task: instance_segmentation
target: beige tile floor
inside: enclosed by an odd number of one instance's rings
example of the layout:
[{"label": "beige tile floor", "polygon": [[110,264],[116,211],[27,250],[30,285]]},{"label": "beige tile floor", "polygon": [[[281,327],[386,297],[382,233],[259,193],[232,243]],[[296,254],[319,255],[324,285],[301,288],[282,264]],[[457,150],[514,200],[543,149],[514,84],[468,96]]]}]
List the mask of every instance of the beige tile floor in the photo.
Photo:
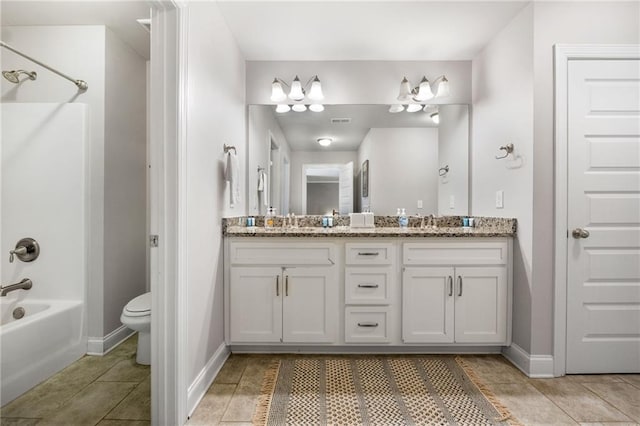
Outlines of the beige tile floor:
[{"label": "beige tile floor", "polygon": [[[636,425],[640,424],[640,375],[601,375],[569,376],[552,379],[529,379],[500,355],[474,355],[465,357],[479,377],[511,412],[519,420],[526,425]],[[232,354],[227,361],[190,419],[187,425],[233,425],[237,426],[250,425],[262,382],[264,371],[278,355],[246,355]]]},{"label": "beige tile floor", "polygon": [[150,424],[150,367],[135,364],[137,337],[134,335],[105,356],[85,356],[79,360],[0,409],[0,424],[25,426],[38,425],[92,426],[144,426]]}]

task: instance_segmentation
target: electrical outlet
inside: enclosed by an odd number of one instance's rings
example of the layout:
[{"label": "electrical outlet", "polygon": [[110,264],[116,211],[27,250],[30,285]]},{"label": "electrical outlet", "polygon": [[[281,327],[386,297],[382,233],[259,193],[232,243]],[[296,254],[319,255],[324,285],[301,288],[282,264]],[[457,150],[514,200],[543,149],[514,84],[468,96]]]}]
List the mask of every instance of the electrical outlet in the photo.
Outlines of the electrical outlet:
[{"label": "electrical outlet", "polygon": [[503,190],[500,190],[496,191],[496,199],[495,204],[496,202],[496,208],[502,209],[504,206],[504,192]]},{"label": "electrical outlet", "polygon": [[450,209],[454,209],[455,207],[455,197],[454,195],[450,195],[449,200],[449,207]]},{"label": "electrical outlet", "polygon": [[417,200],[417,208],[419,209],[423,209],[423,200]]}]

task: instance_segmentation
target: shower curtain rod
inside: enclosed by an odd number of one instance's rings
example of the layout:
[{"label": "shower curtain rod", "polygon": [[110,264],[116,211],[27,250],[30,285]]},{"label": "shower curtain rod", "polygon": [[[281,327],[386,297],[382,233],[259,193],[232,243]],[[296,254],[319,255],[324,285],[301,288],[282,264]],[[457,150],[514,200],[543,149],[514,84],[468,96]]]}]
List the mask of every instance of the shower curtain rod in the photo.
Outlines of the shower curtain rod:
[{"label": "shower curtain rod", "polygon": [[84,92],[88,89],[88,85],[85,81],[77,79],[72,78],[65,74],[37,60],[25,54],[5,43],[0,40],[0,46],[5,48],[39,65],[60,76],[72,82],[77,86],[79,90]]}]

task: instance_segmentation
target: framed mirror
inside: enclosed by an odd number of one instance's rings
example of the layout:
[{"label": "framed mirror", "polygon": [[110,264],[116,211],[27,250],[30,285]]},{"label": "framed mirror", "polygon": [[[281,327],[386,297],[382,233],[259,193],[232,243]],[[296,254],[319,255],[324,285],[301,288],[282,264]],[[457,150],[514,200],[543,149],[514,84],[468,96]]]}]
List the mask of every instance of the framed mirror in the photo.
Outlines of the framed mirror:
[{"label": "framed mirror", "polygon": [[325,214],[370,211],[382,215],[395,215],[398,208],[405,208],[408,214],[468,215],[469,197],[468,171],[469,143],[469,105],[452,104],[448,105],[432,105],[415,112],[389,113],[389,105],[326,105],[323,112],[299,112],[275,113],[275,105],[250,105],[248,118],[248,198],[249,214],[264,214],[269,206],[276,208],[277,214]]}]

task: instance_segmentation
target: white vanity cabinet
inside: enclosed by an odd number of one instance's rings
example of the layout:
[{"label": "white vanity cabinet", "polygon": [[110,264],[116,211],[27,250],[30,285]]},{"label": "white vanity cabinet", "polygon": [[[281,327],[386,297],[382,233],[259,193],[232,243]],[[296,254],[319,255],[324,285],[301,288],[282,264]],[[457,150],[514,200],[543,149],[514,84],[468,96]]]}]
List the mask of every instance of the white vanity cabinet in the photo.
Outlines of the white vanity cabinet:
[{"label": "white vanity cabinet", "polygon": [[229,321],[229,336],[231,343],[333,343],[337,337],[338,281],[334,258],[335,248],[333,244],[323,243],[230,242],[228,251],[230,260],[228,293]]},{"label": "white vanity cabinet", "polygon": [[510,339],[510,239],[478,240],[449,242],[443,241],[424,243],[407,243],[403,245],[402,303],[402,337],[405,344],[438,343],[507,345]]}]

